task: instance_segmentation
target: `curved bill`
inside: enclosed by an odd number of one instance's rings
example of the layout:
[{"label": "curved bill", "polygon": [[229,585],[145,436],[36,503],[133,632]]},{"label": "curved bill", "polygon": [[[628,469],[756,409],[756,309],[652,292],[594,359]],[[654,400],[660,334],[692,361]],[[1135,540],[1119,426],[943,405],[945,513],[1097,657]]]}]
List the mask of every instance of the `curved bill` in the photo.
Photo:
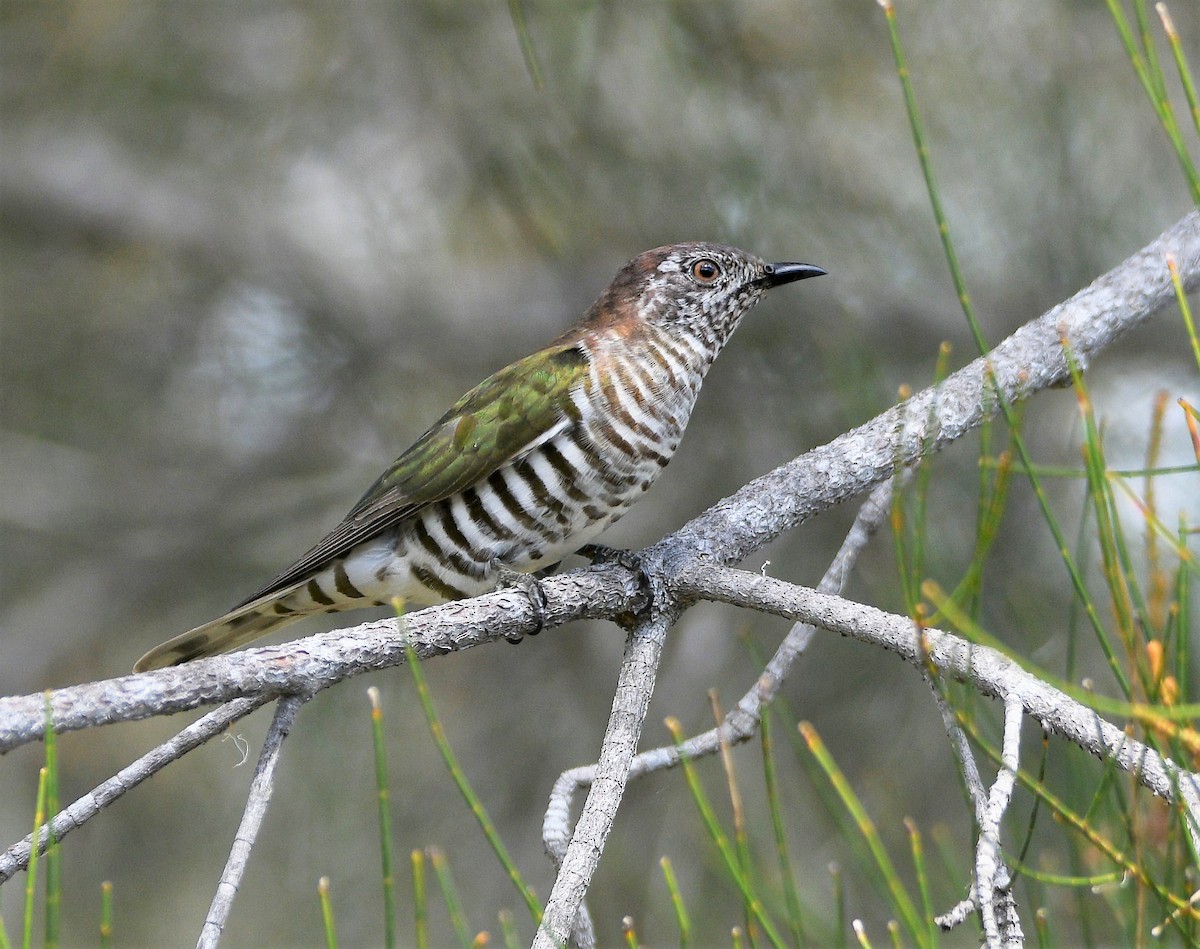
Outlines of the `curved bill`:
[{"label": "curved bill", "polygon": [[824,269],[808,264],[789,262],[766,264],[763,280],[767,287],[774,287],[800,280],[823,275],[827,273]]}]

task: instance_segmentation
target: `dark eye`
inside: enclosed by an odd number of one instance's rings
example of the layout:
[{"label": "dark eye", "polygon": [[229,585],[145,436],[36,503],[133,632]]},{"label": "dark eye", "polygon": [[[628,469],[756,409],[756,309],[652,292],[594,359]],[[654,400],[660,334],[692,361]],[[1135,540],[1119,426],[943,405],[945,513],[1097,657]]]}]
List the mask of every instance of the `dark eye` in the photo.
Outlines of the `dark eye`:
[{"label": "dark eye", "polygon": [[703,258],[694,262],[691,267],[691,274],[696,281],[704,285],[710,285],[714,283],[721,274],[721,268],[716,262],[708,258]]}]

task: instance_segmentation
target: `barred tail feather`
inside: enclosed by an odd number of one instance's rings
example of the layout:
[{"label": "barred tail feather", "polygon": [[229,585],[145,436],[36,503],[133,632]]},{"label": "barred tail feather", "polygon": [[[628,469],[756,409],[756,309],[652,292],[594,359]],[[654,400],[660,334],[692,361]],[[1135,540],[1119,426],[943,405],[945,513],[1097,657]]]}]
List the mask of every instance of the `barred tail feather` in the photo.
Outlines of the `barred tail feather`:
[{"label": "barred tail feather", "polygon": [[216,619],[185,632],[155,647],[140,658],[134,666],[134,673],[176,665],[197,658],[226,652],[269,633],[307,615],[301,611],[283,613],[275,612],[275,604],[293,590],[286,589],[245,604]]}]

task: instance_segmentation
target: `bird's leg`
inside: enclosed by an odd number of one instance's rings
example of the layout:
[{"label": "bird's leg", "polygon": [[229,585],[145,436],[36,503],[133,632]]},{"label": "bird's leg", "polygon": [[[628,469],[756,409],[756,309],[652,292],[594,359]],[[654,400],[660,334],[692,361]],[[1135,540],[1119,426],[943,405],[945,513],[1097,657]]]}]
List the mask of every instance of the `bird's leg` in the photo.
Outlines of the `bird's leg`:
[{"label": "bird's leg", "polygon": [[[495,559],[490,566],[497,578],[497,589],[517,588],[523,591],[529,600],[536,618],[536,628],[530,631],[529,635],[536,635],[544,629],[547,613],[547,606],[544,592],[538,579],[534,576],[514,570]],[[505,640],[514,645],[520,643],[525,636],[521,634],[505,634]]]}]

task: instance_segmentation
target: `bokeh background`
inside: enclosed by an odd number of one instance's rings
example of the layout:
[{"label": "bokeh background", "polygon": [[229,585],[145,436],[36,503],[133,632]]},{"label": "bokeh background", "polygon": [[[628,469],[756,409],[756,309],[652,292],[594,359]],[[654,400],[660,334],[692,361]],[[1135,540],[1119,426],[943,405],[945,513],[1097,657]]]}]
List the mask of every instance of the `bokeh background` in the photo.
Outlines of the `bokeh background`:
[{"label": "bokeh background", "polygon": [[[223,611],[321,537],[393,457],[471,384],[557,335],[590,303],[625,259],[658,243],[707,238],[825,267],[831,275],[775,294],[749,318],[710,376],[682,449],[658,485],[606,540],[634,548],[652,542],[751,478],[887,408],[901,383],[926,384],[941,340],[955,345],[954,367],[973,355],[943,259],[906,122],[881,10],[872,2],[522,2],[539,85],[505,2],[22,2],[7,0],[0,20],[0,694],[22,693],[123,674],[148,646]],[[986,334],[993,343],[1135,251],[1189,210],[1187,189],[1102,4],[1068,1],[902,4],[901,23],[949,216]],[[366,685],[383,689],[392,759],[395,836],[401,853],[434,843],[447,852],[475,928],[497,931],[495,911],[519,904],[446,776],[402,670],[348,683],[304,707],[280,767],[278,788],[224,945],[313,945],[320,939],[315,880],[331,876],[342,946],[374,946],[382,937]],[[544,897],[553,877],[540,848],[541,813],[556,774],[596,757],[624,638],[612,624],[581,624],[511,647],[501,644],[426,665],[448,734],[521,868]],[[92,939],[102,879],[115,882],[118,945],[184,945],[194,939],[230,844],[252,770],[232,742],[213,742],[130,794],[66,845],[67,945]],[[820,729],[887,835],[903,849],[902,816],[943,829],[962,856],[970,832],[945,738],[926,686],[893,659],[821,634],[785,692],[793,709]],[[676,774],[632,787],[591,893],[602,944],[614,944],[626,913],[653,944],[676,939],[657,859],[672,856],[704,943],[724,940],[741,915]],[[770,651],[788,625],[711,606],[694,609],[672,633],[645,740],[664,742],[663,715],[676,714],[691,732],[709,725],[709,688],[729,706],[757,675],[745,641]],[[1025,488],[1016,489],[998,553],[991,630],[1053,668],[1068,590]],[[1169,315],[1103,357],[1091,378],[1114,464],[1140,465],[1155,391],[1198,398],[1178,319]],[[975,450],[964,443],[938,460],[929,571],[951,584],[968,555],[974,518]],[[185,724],[179,717],[64,737],[64,799],[77,796]],[[795,764],[784,764],[793,846],[808,902],[829,918],[828,862],[851,860]],[[832,511],[750,562],[790,581],[816,582],[853,514]],[[1040,460],[1075,464],[1078,427],[1071,393],[1044,393],[1028,409],[1028,430]],[[0,759],[0,826],[6,843],[28,832],[39,747]],[[879,538],[848,593],[886,608],[900,608],[890,541]],[[1200,498],[1194,476],[1159,486],[1167,516]],[[874,893],[852,877],[848,913],[881,925]],[[1196,7],[1179,3],[1175,20],[1196,54]],[[1187,461],[1187,442],[1170,422],[1163,462]],[[753,748],[738,752],[752,803],[759,765]],[[1080,488],[1055,482],[1055,500],[1070,518]],[[266,713],[237,728],[256,755]],[[7,886],[0,911],[15,920],[19,893]]]}]

